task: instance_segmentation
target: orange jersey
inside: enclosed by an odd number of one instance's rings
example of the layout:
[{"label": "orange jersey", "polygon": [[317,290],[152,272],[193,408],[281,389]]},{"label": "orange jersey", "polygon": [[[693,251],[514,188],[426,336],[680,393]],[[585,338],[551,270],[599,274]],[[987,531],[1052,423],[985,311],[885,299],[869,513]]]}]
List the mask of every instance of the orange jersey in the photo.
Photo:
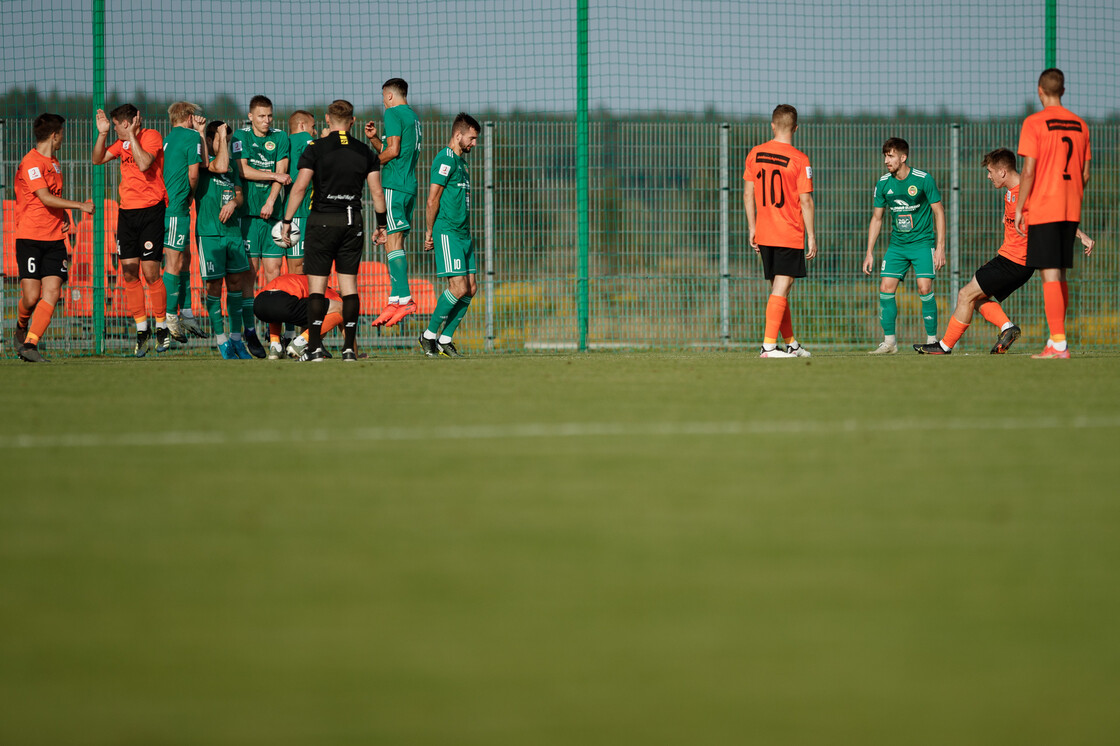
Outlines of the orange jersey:
[{"label": "orange jersey", "polygon": [[758,244],[775,247],[804,249],[805,228],[799,195],[812,192],[812,170],[807,156],[791,145],[772,140],[751,150],[746,160],[743,180],[754,183],[754,199],[757,210],[756,231],[755,239]]},{"label": "orange jersey", "polygon": [[[284,292],[298,298],[309,298],[309,285],[308,276],[301,274],[282,274],[266,285],[260,292],[275,291]],[[329,300],[341,301],[341,296],[334,290],[328,287],[324,293]]]},{"label": "orange jersey", "polygon": [[112,159],[121,158],[120,207],[124,209],[135,209],[148,207],[161,203],[166,204],[167,194],[162,177],[163,165],[163,137],[154,129],[142,129],[139,139],[140,144],[144,151],[153,156],[154,161],[146,171],[140,171],[130,151],[130,140],[117,140],[106,151]]},{"label": "orange jersey", "polygon": [[[999,249],[998,254],[1021,266],[1026,266],[1027,238],[1016,231],[1014,224],[1016,208],[1020,191],[1019,185],[1007,190],[1004,197],[1005,201],[1005,210],[1003,218],[1004,226],[1004,239]],[[1028,208],[1023,208],[1024,230],[1028,224]]]},{"label": "orange jersey", "polygon": [[1084,188],[1082,175],[1084,166],[1091,158],[1089,130],[1085,121],[1062,106],[1050,106],[1024,119],[1017,150],[1020,156],[1036,159],[1033,185],[1028,199],[1035,225],[1065,221],[1079,222]]},{"label": "orange jersey", "polygon": [[62,197],[63,180],[59,161],[52,157],[48,158],[32,148],[23,158],[18,168],[14,186],[16,201],[16,238],[49,241],[61,240],[64,235],[64,226],[69,222],[65,209],[47,207],[34,192],[46,188],[52,196]]}]

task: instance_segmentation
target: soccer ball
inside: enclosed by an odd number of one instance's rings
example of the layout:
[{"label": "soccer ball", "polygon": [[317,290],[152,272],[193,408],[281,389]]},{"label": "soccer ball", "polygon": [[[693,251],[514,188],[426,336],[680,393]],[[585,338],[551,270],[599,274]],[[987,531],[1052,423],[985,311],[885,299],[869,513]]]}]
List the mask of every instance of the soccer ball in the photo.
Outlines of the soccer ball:
[{"label": "soccer ball", "polygon": [[[275,244],[280,247],[287,248],[281,241],[281,235],[282,223],[278,221],[273,227],[271,231],[272,238]],[[289,237],[290,241],[289,246],[297,242],[300,234],[299,228],[294,222],[290,227],[290,232]]]}]

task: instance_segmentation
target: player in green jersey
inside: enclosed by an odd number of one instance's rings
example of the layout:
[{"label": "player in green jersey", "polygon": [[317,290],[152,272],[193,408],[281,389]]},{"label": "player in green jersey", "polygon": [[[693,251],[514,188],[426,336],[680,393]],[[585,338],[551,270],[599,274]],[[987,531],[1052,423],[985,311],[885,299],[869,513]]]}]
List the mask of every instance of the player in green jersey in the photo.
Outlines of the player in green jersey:
[{"label": "player in green jersey", "polygon": [[897,316],[896,292],[899,283],[913,266],[921,302],[921,307],[928,343],[937,342],[937,309],[933,286],[935,272],[945,266],[945,244],[946,222],[940,194],[932,176],[907,164],[909,148],[907,141],[891,137],[884,143],[882,151],[888,172],[880,178],[874,191],[873,214],[869,228],[867,251],[862,267],[865,274],[872,275],[875,262],[874,251],[886,211],[890,209],[892,221],[888,248],[880,267],[880,320],[885,339],[871,354],[897,354],[896,320]]},{"label": "player in green jersey", "polygon": [[[199,114],[200,109],[196,104],[180,101],[172,104],[167,110],[173,127],[163,142],[164,158],[163,178],[168,195],[168,203],[165,211],[164,264],[163,280],[167,291],[167,312],[166,321],[170,337],[181,344],[187,341],[186,333],[202,337],[202,330],[194,319],[190,296],[190,204],[199,179],[199,166],[205,159],[202,134],[207,120]],[[180,308],[184,313],[181,321],[179,316]]]},{"label": "player in green jersey", "polygon": [[[240,212],[245,200],[242,183],[236,168],[231,167],[229,141],[233,132],[224,122],[216,121],[208,124],[205,131],[206,150],[213,155],[200,170],[198,186],[195,193],[200,274],[206,285],[206,306],[215,342],[223,359],[247,359],[251,357],[242,340],[240,331],[233,331],[241,328],[243,288],[251,283],[253,274],[241,234]],[[221,306],[222,281],[226,285],[226,298],[231,320],[231,333],[226,336]]]},{"label": "player in green jersey", "polygon": [[477,270],[470,230],[470,178],[464,157],[476,145],[480,130],[480,124],[467,113],[460,113],[454,120],[450,144],[436,155],[430,170],[430,185],[426,205],[426,231],[424,243],[424,251],[436,250],[437,276],[448,278],[448,286],[438,301],[427,328],[418,339],[425,356],[459,357],[451,338],[466,313],[477,290],[476,276]]},{"label": "player in green jersey", "polygon": [[[242,232],[255,274],[263,269],[263,279],[266,284],[280,274],[285,249],[276,245],[271,236],[271,230],[284,210],[283,186],[290,184],[289,167],[290,143],[287,133],[272,127],[273,115],[272,102],[266,96],[258,95],[249,100],[249,126],[236,132],[232,143],[231,158],[237,162],[240,176],[245,185],[246,201],[242,222]],[[264,358],[266,353],[254,329],[253,303],[254,286],[243,290],[245,337],[246,346],[254,356]]]},{"label": "player in green jersey", "polygon": [[[288,118],[288,129],[290,144],[290,163],[294,172],[298,166],[299,159],[305,149],[315,139],[315,118],[311,112],[304,110],[297,110]],[[307,193],[297,209],[293,218],[293,232],[298,229],[298,238],[285,250],[286,274],[303,274],[303,269],[306,219],[310,214],[311,193]],[[280,359],[284,353],[284,349],[295,336],[295,325],[285,323],[283,336],[270,333],[268,359]],[[286,188],[285,199],[290,197],[291,185]]]},{"label": "player in green jersey", "polygon": [[386,255],[391,284],[388,302],[381,314],[372,322],[372,326],[391,327],[416,311],[416,305],[412,300],[408,280],[408,273],[404,242],[411,230],[411,218],[418,189],[416,169],[422,137],[420,121],[407,102],[408,83],[400,78],[391,78],[383,84],[382,92],[384,108],[384,137],[379,140],[374,122],[367,122],[365,131],[382,167],[381,176],[387,204],[388,236]]}]

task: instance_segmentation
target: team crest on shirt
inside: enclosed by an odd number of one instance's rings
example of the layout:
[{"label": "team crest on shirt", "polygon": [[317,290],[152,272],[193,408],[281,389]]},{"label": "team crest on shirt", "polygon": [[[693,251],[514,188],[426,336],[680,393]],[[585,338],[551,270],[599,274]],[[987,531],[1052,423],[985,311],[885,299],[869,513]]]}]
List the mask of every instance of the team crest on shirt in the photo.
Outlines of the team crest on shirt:
[{"label": "team crest on shirt", "polygon": [[272,141],[265,141],[264,148],[268,151],[272,151],[276,149],[276,144]]},{"label": "team crest on shirt", "polygon": [[907,190],[907,193],[912,197],[916,196],[918,192],[918,188],[914,185],[910,185]]},{"label": "team crest on shirt", "polygon": [[31,167],[28,171],[28,176],[29,180],[34,180],[42,178],[42,173],[38,167]]},{"label": "team crest on shirt", "polygon": [[123,142],[122,147],[125,150],[130,150],[130,141],[127,140]]}]

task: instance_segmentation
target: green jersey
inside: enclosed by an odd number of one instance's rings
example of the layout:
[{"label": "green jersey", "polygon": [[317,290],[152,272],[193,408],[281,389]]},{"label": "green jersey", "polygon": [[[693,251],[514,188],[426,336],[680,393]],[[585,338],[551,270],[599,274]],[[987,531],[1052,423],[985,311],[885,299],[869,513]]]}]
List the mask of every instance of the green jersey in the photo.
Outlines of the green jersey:
[{"label": "green jersey", "polygon": [[421,141],[421,126],[414,111],[407,105],[400,105],[386,109],[384,117],[384,131],[383,144],[389,137],[400,136],[400,152],[396,157],[381,166],[382,187],[415,195],[417,191],[416,169]]},{"label": "green jersey", "polygon": [[[314,139],[311,133],[297,133],[290,136],[290,164],[289,171],[293,179],[293,184],[297,176],[299,159],[307,145]],[[309,217],[310,211],[312,189],[309,187],[302,202],[297,209],[293,217],[298,218]],[[290,193],[290,185],[286,190],[285,197]]]},{"label": "green jersey", "polygon": [[466,162],[461,156],[456,154],[450,147],[446,147],[437,154],[431,166],[430,182],[444,187],[439,204],[439,209],[434,225],[434,232],[469,235],[470,231],[469,219],[470,215],[470,180]]},{"label": "green jersey", "polygon": [[223,174],[215,174],[206,169],[200,169],[198,184],[195,193],[196,213],[196,231],[199,236],[236,236],[239,240],[241,236],[239,215],[241,211],[237,209],[227,223],[220,222],[219,214],[223,206],[234,199],[236,188],[243,186],[235,165],[231,161],[229,171]]},{"label": "green jersey", "polygon": [[[290,143],[288,135],[281,130],[272,129],[263,137],[257,136],[249,126],[235,132],[231,147],[231,161],[245,159],[249,166],[261,171],[276,172],[279,161],[290,158]],[[245,179],[245,215],[259,217],[262,208],[268,198],[273,183]],[[280,217],[284,211],[284,193],[283,189],[273,206],[272,219]]]},{"label": "green jersey", "polygon": [[874,208],[888,208],[891,215],[891,229],[889,245],[900,247],[918,244],[933,246],[936,239],[931,204],[941,202],[941,197],[933,178],[926,172],[911,168],[907,178],[900,180],[888,173],[879,179],[874,192]]},{"label": "green jersey", "polygon": [[202,143],[201,136],[196,130],[186,127],[174,126],[163,142],[164,160],[163,177],[169,200],[164,215],[175,217],[189,217],[189,210],[192,196],[189,181],[189,166],[201,163],[201,153]]}]

